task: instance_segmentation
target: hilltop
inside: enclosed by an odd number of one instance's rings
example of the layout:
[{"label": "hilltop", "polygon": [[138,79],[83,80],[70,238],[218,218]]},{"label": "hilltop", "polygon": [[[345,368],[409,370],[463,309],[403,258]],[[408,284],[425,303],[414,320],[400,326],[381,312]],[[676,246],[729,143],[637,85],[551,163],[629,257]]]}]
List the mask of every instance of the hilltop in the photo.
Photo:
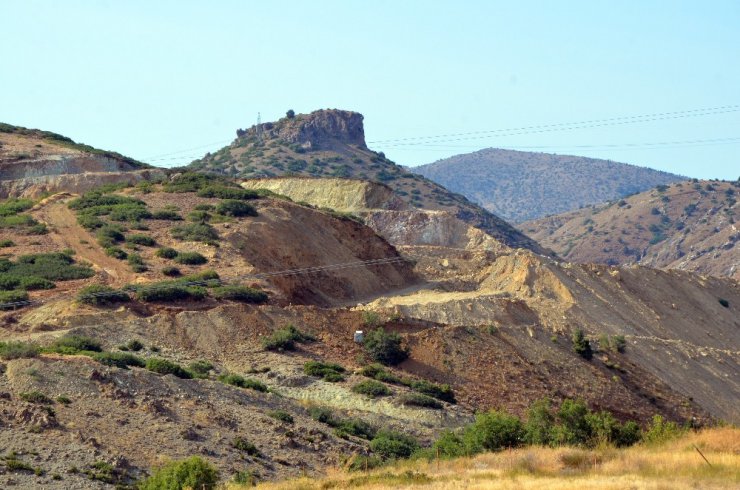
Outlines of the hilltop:
[{"label": "hilltop", "polygon": [[672,183],[687,179],[679,175],[612,161],[575,156],[528,152],[491,148],[447,158],[428,164],[409,169],[465,197],[509,221],[516,223],[573,210],[588,205],[616,199],[652,188],[657,185]]},{"label": "hilltop", "polygon": [[419,175],[410,172],[386,158],[384,154],[367,149],[364,136],[363,116],[359,113],[337,110],[320,110],[307,114],[299,114],[237,131],[237,138],[229,145],[190,164],[187,168],[247,179],[292,176],[351,178],[379,182],[388,186],[403,201],[416,208],[449,212],[509,246],[529,248],[540,253],[548,252],[503,220],[466,199]]},{"label": "hilltop", "polygon": [[567,260],[580,263],[637,264],[653,267],[687,270],[707,275],[723,276],[740,279],[740,231],[737,224],[738,214],[737,196],[740,192],[740,182],[701,181],[696,180],[660,187],[619,200],[562,214],[522,223],[520,229]]},{"label": "hilltop", "polygon": [[152,178],[162,173],[148,165],[115,152],[98,149],[88,145],[77,143],[65,136],[52,132],[0,123],[0,198],[9,197],[34,197],[59,190],[81,192],[96,186],[122,181],[133,182]]}]

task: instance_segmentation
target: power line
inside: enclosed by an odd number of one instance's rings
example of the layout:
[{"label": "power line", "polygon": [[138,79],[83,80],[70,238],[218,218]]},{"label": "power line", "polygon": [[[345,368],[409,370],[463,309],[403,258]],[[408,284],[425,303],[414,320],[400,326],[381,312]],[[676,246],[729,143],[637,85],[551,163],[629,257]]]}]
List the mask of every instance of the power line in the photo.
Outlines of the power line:
[{"label": "power line", "polygon": [[[403,145],[408,141],[429,140],[437,140],[443,138],[455,138],[445,141],[457,141],[465,139],[480,139],[484,135],[508,136],[513,135],[587,128],[646,122],[712,115],[736,112],[740,111],[740,105],[728,105],[710,108],[648,114],[581,121],[528,126],[512,128],[443,134],[431,136],[422,136],[390,139],[369,141],[368,144],[388,143],[392,146]],[[457,138],[462,136],[475,136],[471,138]]]},{"label": "power line", "polygon": [[[721,138],[656,142],[605,144],[575,145],[551,145],[501,146],[497,146],[497,149],[525,150],[562,149],[591,149],[598,150],[602,149],[606,150],[635,149],[653,149],[671,147],[680,147],[703,146],[740,143],[740,137],[729,137],[725,138]],[[423,146],[416,146],[412,148],[397,148],[397,150],[411,150],[415,151],[421,149],[441,151],[446,151],[449,149],[463,149],[478,148],[468,145],[427,144]]]},{"label": "power line", "polygon": [[[353,268],[393,264],[410,261],[402,257],[401,256],[342,263],[338,263],[321,266],[316,266],[253,274],[246,274],[229,278],[231,282],[249,279],[266,279],[274,277],[300,275]],[[122,293],[126,294],[143,290],[148,291],[162,290],[178,286],[182,287],[195,286],[209,286],[222,284],[221,279],[211,279],[209,280],[178,282],[147,286],[127,286],[119,290],[103,291],[84,295],[85,298],[100,298],[117,296]],[[26,300],[4,303],[0,303],[0,310],[13,309],[48,303],[68,295],[63,294],[42,300]]]}]

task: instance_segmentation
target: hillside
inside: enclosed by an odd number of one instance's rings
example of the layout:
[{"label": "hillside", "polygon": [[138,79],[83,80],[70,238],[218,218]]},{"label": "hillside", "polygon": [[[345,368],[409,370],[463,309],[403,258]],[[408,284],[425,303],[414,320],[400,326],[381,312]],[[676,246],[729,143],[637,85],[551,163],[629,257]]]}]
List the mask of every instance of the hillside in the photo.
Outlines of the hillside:
[{"label": "hillside", "polygon": [[694,271],[701,274],[730,277],[740,279],[740,231],[736,222],[738,215],[737,195],[740,191],[740,182],[694,181],[663,186],[616,201],[523,223],[520,229],[545,246],[555,251],[566,260],[579,263],[638,264],[654,267]]},{"label": "hillside", "polygon": [[490,148],[466,154],[458,155],[409,169],[465,197],[507,220],[516,223],[573,210],[588,205],[616,199],[661,185],[685,180],[684,177],[651,169],[611,161],[575,156],[527,152]]},{"label": "hillside", "polygon": [[[383,439],[389,430],[400,433],[391,448],[406,440],[427,448],[447,429],[457,430],[473,422],[476,413],[499,407],[523,418],[534,401],[548,397],[558,406],[578,397],[593,411],[607,410],[621,422],[632,420],[646,429],[655,413],[675,422],[703,425],[721,419],[737,423],[740,388],[737,378],[740,288],[735,280],[697,277],[687,272],[570,264],[505,246],[445,212],[408,209],[389,198],[386,186],[348,180],[276,179],[245,183],[217,176],[177,172],[158,183],[110,186],[82,195],[60,193],[41,200],[0,200],[0,304],[0,444],[8,450],[0,463],[0,486],[59,488],[107,488],[134,483],[166,460],[199,456],[215,466],[223,482],[251,477],[261,481],[321,475],[328,469],[376,464],[388,458]],[[581,329],[594,354],[589,358],[575,352],[572,336]],[[305,204],[280,195],[282,191],[314,200]],[[363,344],[353,340],[357,329],[366,333]],[[391,345],[407,350],[408,358],[400,357]],[[367,340],[380,337],[382,350]]]},{"label": "hillside", "polygon": [[469,201],[464,197],[409,171],[367,148],[364,137],[363,116],[354,112],[335,110],[321,110],[306,114],[301,114],[237,131],[237,138],[229,145],[190,164],[188,168],[201,171],[215,172],[232,177],[255,178],[283,176],[336,177],[375,181],[386,184],[405,202],[416,208],[447,211],[485,232],[509,246],[528,248],[542,254],[547,252],[503,220]]},{"label": "hillside", "polygon": [[131,183],[163,175],[161,171],[153,169],[147,165],[114,152],[102,150],[75,142],[70,138],[51,132],[0,123],[0,198],[11,197],[33,197],[62,190],[76,192],[81,192],[100,185],[121,182]]}]

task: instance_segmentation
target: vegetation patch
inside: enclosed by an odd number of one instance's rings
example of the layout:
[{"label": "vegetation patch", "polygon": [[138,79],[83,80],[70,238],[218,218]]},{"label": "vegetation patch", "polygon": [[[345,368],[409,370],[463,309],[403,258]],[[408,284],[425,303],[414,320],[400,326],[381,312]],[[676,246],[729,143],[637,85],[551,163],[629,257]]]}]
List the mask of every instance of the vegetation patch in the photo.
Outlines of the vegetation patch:
[{"label": "vegetation patch", "polygon": [[215,467],[206,461],[199,457],[195,456],[181,461],[175,461],[165,465],[153,471],[152,475],[139,484],[139,490],[183,489],[188,488],[203,490],[214,490],[218,482],[218,472]]},{"label": "vegetation patch", "polygon": [[196,252],[180,252],[174,257],[174,261],[179,264],[188,265],[201,265],[207,263],[208,259],[200,253]]},{"label": "vegetation patch", "polygon": [[309,361],[304,364],[304,371],[307,375],[319,377],[325,381],[336,382],[344,380],[343,372],[345,372],[345,368],[337,364],[321,362],[322,361]]},{"label": "vegetation patch", "polygon": [[41,350],[39,346],[33,343],[16,341],[11,341],[7,342],[0,342],[0,358],[4,360],[8,360],[37,357]]},{"label": "vegetation patch", "polygon": [[81,289],[77,296],[78,302],[94,306],[108,306],[124,302],[128,302],[130,299],[129,295],[124,291],[116,290],[106,285],[92,284]]},{"label": "vegetation patch", "polygon": [[398,401],[401,405],[408,406],[412,406],[424,408],[436,409],[438,410],[443,408],[443,405],[435,399],[426,395],[418,393],[405,393],[398,397]]},{"label": "vegetation patch", "polygon": [[131,366],[138,367],[145,367],[146,363],[143,359],[133,354],[125,352],[100,352],[98,353],[94,353],[91,357],[102,364],[123,369],[127,369]]},{"label": "vegetation patch", "polygon": [[257,216],[258,214],[255,208],[249,204],[238,200],[225,200],[216,205],[216,213],[226,216],[238,217],[251,216]]},{"label": "vegetation patch", "polygon": [[383,396],[387,396],[391,394],[391,390],[383,383],[373,380],[365,380],[353,386],[351,390],[352,392],[365,395],[371,398],[375,398]]},{"label": "vegetation patch", "polygon": [[214,287],[211,291],[211,295],[216,299],[221,300],[227,300],[238,301],[246,303],[253,303],[257,304],[266,302],[268,298],[267,294],[263,291],[259,289],[240,285],[227,285]]},{"label": "vegetation patch", "polygon": [[171,229],[171,233],[174,238],[184,241],[196,241],[211,244],[216,243],[219,238],[217,231],[211,226],[205,223],[190,223],[176,226]]},{"label": "vegetation patch", "polygon": [[275,410],[273,411],[267,412],[267,415],[272,418],[280,421],[285,423],[292,424],[294,423],[294,417],[286,411],[282,410]]},{"label": "vegetation patch", "polygon": [[382,327],[369,332],[364,337],[363,346],[368,355],[375,361],[385,365],[395,365],[405,360],[408,356],[408,350],[401,345],[401,338],[397,333],[386,333]]},{"label": "vegetation patch", "polygon": [[184,379],[191,379],[193,375],[178,364],[168,360],[160,358],[150,358],[146,360],[145,366],[147,370],[164,375],[171,374]]},{"label": "vegetation patch", "polygon": [[315,340],[315,336],[299,331],[294,325],[290,324],[282,328],[277,330],[267,337],[262,340],[262,345],[265,350],[285,350],[290,351],[295,350],[295,343],[301,343],[310,342]]},{"label": "vegetation patch", "polygon": [[268,390],[267,386],[262,382],[249,378],[245,378],[237,374],[232,373],[228,373],[222,375],[218,378],[220,382],[241,388],[250,389],[262,392],[267,392]]}]

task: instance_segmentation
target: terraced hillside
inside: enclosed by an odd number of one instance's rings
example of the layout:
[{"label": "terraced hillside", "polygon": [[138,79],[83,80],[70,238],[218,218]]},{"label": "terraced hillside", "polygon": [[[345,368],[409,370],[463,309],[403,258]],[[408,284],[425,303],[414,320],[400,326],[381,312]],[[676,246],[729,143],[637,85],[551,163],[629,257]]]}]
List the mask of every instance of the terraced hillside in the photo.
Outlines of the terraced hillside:
[{"label": "terraced hillside", "polygon": [[572,212],[522,223],[520,229],[567,260],[580,263],[637,264],[653,267],[694,271],[702,274],[729,277],[740,279],[740,235],[737,198],[740,191],[740,182],[692,181],[657,187],[649,191],[605,204],[588,207]]},{"label": "terraced hillside", "polygon": [[375,181],[386,184],[405,202],[416,208],[447,211],[475,227],[479,228],[508,246],[529,248],[540,253],[547,253],[543,248],[501,219],[468,200],[421,176],[410,172],[387,159],[384,154],[367,149],[364,137],[363,116],[358,113],[336,110],[320,110],[307,114],[301,114],[237,131],[237,138],[229,145],[190,164],[189,169],[218,173],[232,177],[257,178],[284,176],[333,177]]}]

